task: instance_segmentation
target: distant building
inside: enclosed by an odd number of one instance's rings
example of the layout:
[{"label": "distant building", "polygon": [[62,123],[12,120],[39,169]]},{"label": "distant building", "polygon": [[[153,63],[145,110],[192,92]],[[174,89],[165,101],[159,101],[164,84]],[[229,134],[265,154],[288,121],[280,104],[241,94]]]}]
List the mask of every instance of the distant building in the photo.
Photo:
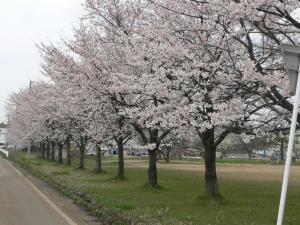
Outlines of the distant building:
[{"label": "distant building", "polygon": [[5,145],[4,146],[6,145],[6,136],[7,128],[1,128],[0,126],[0,146],[3,145],[1,146]]}]

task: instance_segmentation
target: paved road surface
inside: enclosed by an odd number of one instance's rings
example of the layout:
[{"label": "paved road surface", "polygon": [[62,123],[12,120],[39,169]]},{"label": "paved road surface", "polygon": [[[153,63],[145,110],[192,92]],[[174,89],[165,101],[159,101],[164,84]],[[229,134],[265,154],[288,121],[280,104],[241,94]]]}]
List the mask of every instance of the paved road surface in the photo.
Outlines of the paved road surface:
[{"label": "paved road surface", "polygon": [[[28,179],[21,174],[5,160],[0,157],[0,225],[72,225],[89,224],[91,223],[77,221],[72,219],[57,207],[57,204],[61,206],[73,204],[70,200],[66,203],[62,203],[55,199],[53,200],[59,202],[55,204],[50,200],[48,196],[42,192]],[[73,214],[78,214],[77,211]]]}]

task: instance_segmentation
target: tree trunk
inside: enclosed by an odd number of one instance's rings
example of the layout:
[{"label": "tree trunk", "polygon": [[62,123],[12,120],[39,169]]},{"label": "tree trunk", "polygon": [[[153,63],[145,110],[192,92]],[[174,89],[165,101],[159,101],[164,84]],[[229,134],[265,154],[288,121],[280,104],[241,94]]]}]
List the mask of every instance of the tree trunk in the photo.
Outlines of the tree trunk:
[{"label": "tree trunk", "polygon": [[27,146],[27,154],[30,155],[31,153],[32,144],[31,141],[28,141]]},{"label": "tree trunk", "polygon": [[70,137],[67,137],[66,144],[66,152],[67,154],[66,159],[66,165],[71,166],[71,148]]},{"label": "tree trunk", "polygon": [[148,150],[149,156],[148,178],[148,186],[153,187],[158,186],[157,175],[157,169],[156,165],[157,161],[157,155],[161,141],[170,133],[170,130],[164,131],[159,137],[159,134],[158,129],[148,129],[149,135],[149,140],[147,137],[144,130],[140,127],[138,125],[134,124],[134,128],[140,136],[142,140],[144,145],[150,144],[154,144],[155,142],[156,148],[152,150]]},{"label": "tree trunk", "polygon": [[51,161],[54,161],[55,159],[55,145],[56,145],[54,141],[52,141],[51,144]]},{"label": "tree trunk", "polygon": [[205,131],[206,132],[201,133],[201,140],[202,140],[205,151],[204,158],[205,156],[205,195],[209,198],[215,199],[216,198],[220,197],[218,186],[216,168],[216,148],[214,145],[214,130],[213,128]]},{"label": "tree trunk", "polygon": [[46,149],[46,159],[49,160],[50,158],[50,144],[51,143],[47,142]]},{"label": "tree trunk", "polygon": [[85,149],[85,139],[86,138],[82,137],[80,139],[80,147],[79,145],[80,151],[80,160],[79,169],[85,169],[84,163]]},{"label": "tree trunk", "polygon": [[159,150],[159,146],[160,144],[158,140],[158,129],[152,129],[154,130],[149,130],[150,142],[151,143],[156,145],[154,149],[150,149],[148,150],[149,158],[148,177],[148,186],[153,187],[158,186],[157,175],[157,155]]},{"label": "tree trunk", "polygon": [[40,144],[41,154],[41,158],[44,159],[45,159],[45,143],[43,142],[41,143]]},{"label": "tree trunk", "polygon": [[85,149],[84,151],[84,146],[80,146],[80,160],[79,169],[85,169],[84,162],[84,155]]},{"label": "tree trunk", "polygon": [[252,158],[252,151],[250,150],[247,151],[248,155],[248,159],[251,160]]},{"label": "tree trunk", "polygon": [[167,154],[165,160],[166,163],[169,163],[170,162],[170,158],[169,154]]},{"label": "tree trunk", "polygon": [[166,163],[169,163],[170,161],[170,157],[171,147],[168,147],[167,149],[166,158],[165,159]]},{"label": "tree trunk", "polygon": [[170,161],[170,156],[171,148],[167,147],[165,153],[162,149],[160,152],[160,155],[162,155],[166,163],[169,163]]},{"label": "tree trunk", "polygon": [[282,139],[280,139],[280,160],[283,161],[284,161],[284,140]]},{"label": "tree trunk", "polygon": [[62,153],[63,149],[63,145],[60,141],[58,144],[58,163],[61,164],[63,163],[63,158]]},{"label": "tree trunk", "polygon": [[95,167],[95,172],[99,173],[102,172],[102,165],[101,152],[101,148],[99,144],[96,144],[96,152]]},{"label": "tree trunk", "polygon": [[157,159],[157,150],[156,148],[152,150],[148,150],[149,155],[149,159],[148,176],[148,185],[152,187],[154,187],[158,185],[157,178],[157,165],[156,167]]},{"label": "tree trunk", "polygon": [[214,147],[205,148],[205,192],[208,197],[212,197],[215,198],[220,196],[218,188],[217,178],[216,169],[216,150]]},{"label": "tree trunk", "polygon": [[124,163],[124,159],[123,142],[123,138],[121,137],[117,139],[116,140],[118,148],[118,172],[117,177],[121,179],[124,179],[125,177]]}]

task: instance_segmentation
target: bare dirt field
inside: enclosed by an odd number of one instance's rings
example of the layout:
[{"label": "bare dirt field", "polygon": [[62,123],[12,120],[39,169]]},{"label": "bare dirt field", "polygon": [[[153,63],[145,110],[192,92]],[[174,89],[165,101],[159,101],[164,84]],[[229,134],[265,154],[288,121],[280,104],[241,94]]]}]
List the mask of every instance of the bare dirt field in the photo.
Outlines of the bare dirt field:
[{"label": "bare dirt field", "polygon": [[[235,179],[241,180],[270,181],[281,181],[282,179],[284,169],[284,165],[255,164],[222,164],[217,166],[217,172],[219,177]],[[167,169],[185,171],[193,171],[203,173],[204,171],[204,164],[202,163],[190,162],[192,163],[185,162],[181,162],[175,163],[173,162],[168,164],[166,163],[158,163],[158,169]],[[147,168],[148,164],[147,160],[126,160],[126,167],[139,168]],[[290,178],[290,181],[294,183],[300,184],[300,166],[292,166]]]}]

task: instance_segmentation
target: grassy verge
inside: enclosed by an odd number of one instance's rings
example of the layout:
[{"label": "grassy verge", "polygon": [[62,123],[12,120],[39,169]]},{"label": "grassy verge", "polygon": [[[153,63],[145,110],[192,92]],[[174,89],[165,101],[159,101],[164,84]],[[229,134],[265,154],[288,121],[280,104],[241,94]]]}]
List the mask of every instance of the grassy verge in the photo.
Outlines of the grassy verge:
[{"label": "grassy verge", "polygon": [[[13,160],[36,175],[43,179],[72,198],[77,202],[86,206],[101,218],[104,224],[122,225],[130,224],[196,225],[272,225],[276,223],[279,196],[281,185],[279,181],[271,180],[266,181],[249,179],[239,179],[225,176],[219,177],[220,188],[225,200],[217,203],[203,200],[201,196],[203,192],[203,173],[191,171],[159,169],[159,182],[162,188],[156,189],[146,189],[142,186],[146,180],[147,168],[126,168],[126,180],[118,180],[114,179],[117,170],[116,163],[111,158],[103,163],[105,173],[101,174],[92,173],[93,161],[90,157],[86,162],[86,170],[78,170],[75,166],[69,167],[40,159],[36,156],[29,156],[21,153],[16,155]],[[289,195],[287,200],[285,224],[294,225],[299,224],[300,218],[299,184],[293,181],[289,187]],[[75,160],[74,165],[78,165]]]}]

